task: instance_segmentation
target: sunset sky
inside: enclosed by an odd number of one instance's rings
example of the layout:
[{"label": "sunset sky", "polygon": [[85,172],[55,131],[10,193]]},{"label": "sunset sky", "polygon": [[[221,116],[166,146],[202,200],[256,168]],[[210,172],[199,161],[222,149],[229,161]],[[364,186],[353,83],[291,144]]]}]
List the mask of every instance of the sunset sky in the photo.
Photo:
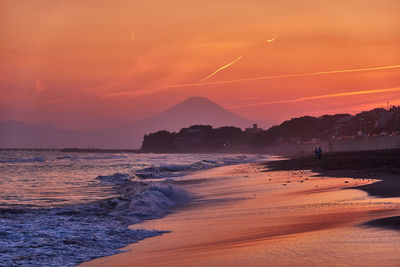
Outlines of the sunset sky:
[{"label": "sunset sky", "polygon": [[62,129],[95,129],[115,126],[151,116],[191,96],[203,96],[248,119],[278,122],[295,116],[340,113],[351,113],[386,105],[386,101],[400,105],[400,0],[352,0],[320,1],[316,0],[244,1],[170,1],[101,1],[58,1],[50,0],[0,1],[0,120],[16,120],[36,124],[49,123]]}]

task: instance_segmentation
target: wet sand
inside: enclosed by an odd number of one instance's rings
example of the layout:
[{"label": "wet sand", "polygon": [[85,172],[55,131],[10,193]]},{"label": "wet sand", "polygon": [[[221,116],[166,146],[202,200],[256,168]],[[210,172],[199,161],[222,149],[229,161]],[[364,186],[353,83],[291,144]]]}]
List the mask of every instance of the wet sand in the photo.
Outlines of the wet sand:
[{"label": "wet sand", "polygon": [[314,159],[312,153],[308,156],[299,157],[283,160],[266,162],[265,165],[270,170],[280,171],[285,170],[311,170],[323,176],[336,177],[348,177],[359,180],[368,179],[377,179],[382,181],[357,187],[373,196],[384,197],[400,197],[400,149],[394,150],[383,150],[371,151],[349,152],[342,152],[328,153],[324,154],[320,160]]},{"label": "wet sand", "polygon": [[82,264],[82,266],[304,266],[397,266],[400,261],[400,232],[368,226],[364,223],[385,217],[400,216],[400,198],[377,198],[353,187],[366,185],[377,181],[370,179],[334,178],[303,170],[289,171],[266,171],[266,166],[259,164],[246,164],[246,165],[222,167],[193,174],[175,182],[196,195],[196,199],[188,206],[179,208],[173,213],[161,219],[148,221],[131,227],[135,229],[139,228],[172,231],[163,235],[146,239],[123,249],[131,251],[112,256],[101,258]]},{"label": "wet sand", "polygon": [[[342,152],[328,153],[323,155],[322,159],[318,160],[314,159],[312,155],[277,161],[271,161],[265,164],[268,169],[277,171],[288,170],[311,170],[323,176],[336,177],[349,177],[358,181],[367,179],[378,179],[379,181],[362,185],[353,187],[365,191],[371,196],[384,197],[400,197],[400,149],[393,149],[391,150],[361,151],[359,152]],[[393,217],[376,220],[372,222],[367,222],[366,225],[381,227],[400,230],[400,217]]]}]

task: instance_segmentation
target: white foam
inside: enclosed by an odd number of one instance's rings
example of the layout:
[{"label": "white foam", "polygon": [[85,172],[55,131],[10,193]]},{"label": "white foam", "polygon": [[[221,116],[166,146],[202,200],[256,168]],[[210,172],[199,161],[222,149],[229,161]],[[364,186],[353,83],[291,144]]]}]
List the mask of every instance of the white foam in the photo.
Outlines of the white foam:
[{"label": "white foam", "polygon": [[150,178],[152,179],[174,177],[181,176],[185,174],[184,172],[190,171],[194,171],[212,168],[216,167],[254,162],[260,160],[265,160],[265,156],[249,155],[240,155],[233,157],[224,157],[214,160],[210,160],[206,159],[188,164],[161,164],[157,166],[154,166],[135,171],[135,175],[142,179],[146,179]]},{"label": "white foam", "polygon": [[157,183],[152,185],[136,197],[131,199],[129,202],[129,210],[134,211],[142,216],[149,216],[155,218],[162,216],[168,213],[170,209],[176,206],[185,204],[192,198],[191,194],[184,190],[172,185],[168,184]]},{"label": "white foam", "polygon": [[[19,154],[0,154],[0,162],[26,162],[11,166],[3,165],[3,170],[10,170],[5,173],[3,183],[21,195],[5,193],[0,194],[0,199],[7,209],[0,209],[0,266],[71,266],[98,257],[119,253],[118,249],[147,237],[162,234],[162,231],[130,230],[127,226],[149,219],[159,218],[170,212],[176,206],[185,204],[192,199],[192,195],[173,184],[172,179],[158,180],[138,180],[136,176],[144,178],[165,178],[182,176],[191,171],[261,160],[266,158],[258,155],[184,154],[125,154],[121,155],[109,154],[86,154],[44,153],[38,154],[23,153]],[[50,183],[55,187],[47,190],[44,186]],[[33,164],[29,162],[43,162],[47,164]],[[64,177],[58,177],[59,173],[65,173]],[[56,198],[53,192],[58,191]],[[39,198],[35,192],[40,192]],[[103,173],[108,175],[96,176]],[[25,184],[27,189],[21,188]],[[56,202],[63,199],[62,203]]]},{"label": "white foam", "polygon": [[[126,227],[132,224],[148,219],[159,218],[170,212],[173,207],[187,203],[192,197],[189,193],[178,187],[168,184],[135,182],[125,180],[126,176],[122,174],[107,176],[118,185],[119,196],[87,204],[66,205],[50,209],[0,209],[0,266],[74,266],[81,262],[90,260],[94,258],[119,253],[118,249],[148,237],[162,234],[164,231],[131,230]],[[107,177],[104,182],[110,182]]]}]

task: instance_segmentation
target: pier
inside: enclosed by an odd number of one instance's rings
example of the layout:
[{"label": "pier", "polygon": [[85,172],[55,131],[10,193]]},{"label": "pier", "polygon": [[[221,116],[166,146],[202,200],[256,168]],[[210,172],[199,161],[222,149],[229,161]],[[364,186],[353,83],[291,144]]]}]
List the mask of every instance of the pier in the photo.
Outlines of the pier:
[{"label": "pier", "polygon": [[62,149],[56,148],[0,148],[0,152],[61,152]]},{"label": "pier", "polygon": [[86,148],[0,148],[0,152],[50,152],[48,153],[59,152],[80,153],[141,153],[141,151],[137,149],[106,149]]}]

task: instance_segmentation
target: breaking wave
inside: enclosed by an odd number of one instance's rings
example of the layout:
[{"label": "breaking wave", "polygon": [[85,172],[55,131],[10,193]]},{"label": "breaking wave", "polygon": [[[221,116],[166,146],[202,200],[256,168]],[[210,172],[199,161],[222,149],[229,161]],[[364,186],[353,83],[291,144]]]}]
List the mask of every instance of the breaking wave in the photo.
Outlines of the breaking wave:
[{"label": "breaking wave", "polygon": [[[69,205],[48,209],[30,209],[21,207],[0,209],[0,266],[74,266],[79,263],[103,256],[107,256],[121,252],[118,249],[148,237],[162,234],[164,231],[152,231],[137,229],[128,229],[129,225],[150,219],[159,218],[170,212],[172,207],[185,204],[193,198],[188,192],[171,184],[161,183],[147,183],[127,180],[123,174],[115,174],[104,180],[108,183],[112,182],[117,185],[116,189],[119,194],[115,197],[102,200],[93,203]],[[108,176],[98,176],[100,180]]]},{"label": "breaking wave", "polygon": [[[72,266],[99,257],[120,253],[120,248],[148,237],[162,234],[164,231],[151,231],[140,229],[132,229],[128,226],[145,220],[159,218],[171,212],[174,207],[187,203],[194,198],[191,194],[165,178],[183,176],[188,172],[216,167],[264,160],[265,156],[256,155],[200,154],[110,154],[18,153],[13,154],[0,154],[0,165],[2,189],[0,193],[0,266]],[[40,162],[35,165],[30,162]]]},{"label": "breaking wave", "polygon": [[172,177],[183,176],[186,172],[190,171],[194,171],[229,165],[241,164],[255,161],[254,157],[243,156],[239,156],[234,158],[222,158],[218,160],[204,160],[188,164],[167,164],[156,166],[148,167],[140,170],[134,171],[136,176],[142,179],[148,179],[167,178]]},{"label": "breaking wave", "polygon": [[125,155],[105,154],[107,155],[101,154],[99,155],[95,155],[79,156],[73,155],[75,156],[70,155],[60,156],[56,157],[56,159],[60,159],[81,160],[105,160],[116,159],[116,160],[121,159],[125,159],[129,158]]},{"label": "breaking wave", "polygon": [[125,155],[115,155],[109,154],[111,155],[103,155],[89,156],[79,157],[80,159],[93,160],[111,159],[125,159],[128,157]]}]

